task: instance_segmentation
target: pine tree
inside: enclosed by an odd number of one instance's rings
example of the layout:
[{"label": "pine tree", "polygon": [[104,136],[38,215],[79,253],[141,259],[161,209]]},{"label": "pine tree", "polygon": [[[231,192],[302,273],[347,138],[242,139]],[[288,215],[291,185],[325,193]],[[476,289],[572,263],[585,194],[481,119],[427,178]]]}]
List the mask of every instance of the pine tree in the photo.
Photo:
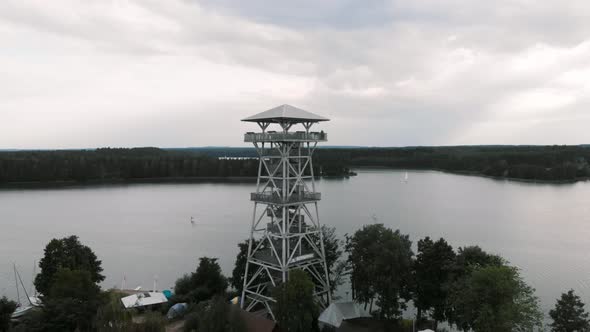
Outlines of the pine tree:
[{"label": "pine tree", "polygon": [[553,321],[551,325],[552,331],[559,332],[571,332],[590,331],[590,323],[588,319],[589,314],[584,310],[584,305],[579,296],[575,295],[573,290],[569,290],[568,292],[561,295],[561,299],[558,299],[554,309],[550,310],[549,314]]}]

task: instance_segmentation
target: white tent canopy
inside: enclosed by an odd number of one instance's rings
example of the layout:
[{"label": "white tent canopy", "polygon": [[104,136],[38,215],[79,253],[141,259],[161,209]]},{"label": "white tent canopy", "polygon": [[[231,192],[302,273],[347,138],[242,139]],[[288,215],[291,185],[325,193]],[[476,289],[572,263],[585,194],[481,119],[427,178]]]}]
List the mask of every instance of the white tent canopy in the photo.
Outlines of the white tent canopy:
[{"label": "white tent canopy", "polygon": [[164,294],[159,292],[145,292],[131,295],[123,298],[121,300],[125,308],[129,308],[140,307],[162,303],[169,301]]},{"label": "white tent canopy", "polygon": [[365,317],[370,317],[370,315],[360,307],[357,303],[351,302],[343,302],[339,303],[333,303],[327,308],[323,311],[318,319],[320,322],[331,325],[335,327],[340,327],[343,320]]}]

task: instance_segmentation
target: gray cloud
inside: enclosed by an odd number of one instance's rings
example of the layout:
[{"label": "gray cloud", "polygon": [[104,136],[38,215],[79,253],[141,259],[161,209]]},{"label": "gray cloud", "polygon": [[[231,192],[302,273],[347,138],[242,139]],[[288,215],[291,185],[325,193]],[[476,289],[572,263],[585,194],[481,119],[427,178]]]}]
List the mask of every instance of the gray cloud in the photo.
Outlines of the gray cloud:
[{"label": "gray cloud", "polygon": [[277,2],[224,0],[212,2],[190,0],[89,2],[57,0],[50,6],[30,0],[0,2],[0,36],[4,39],[0,54],[0,148],[38,147],[240,145],[240,136],[228,134],[252,129],[238,119],[285,102],[330,116],[331,144],[354,145],[533,144],[588,143],[590,134],[583,126],[590,94],[590,5],[581,0],[561,4],[520,0],[477,3],[465,0],[433,1],[325,1]]},{"label": "gray cloud", "polygon": [[310,29],[327,27],[349,29],[386,24],[390,21],[393,15],[391,1],[383,0],[370,0],[366,1],[346,0],[335,1],[331,0],[323,1],[306,0],[300,1],[283,1],[270,3],[263,0],[254,0],[245,2],[233,0],[207,1],[198,0],[195,2],[204,7],[240,16],[245,16],[257,21],[282,26],[286,26],[301,29]]}]

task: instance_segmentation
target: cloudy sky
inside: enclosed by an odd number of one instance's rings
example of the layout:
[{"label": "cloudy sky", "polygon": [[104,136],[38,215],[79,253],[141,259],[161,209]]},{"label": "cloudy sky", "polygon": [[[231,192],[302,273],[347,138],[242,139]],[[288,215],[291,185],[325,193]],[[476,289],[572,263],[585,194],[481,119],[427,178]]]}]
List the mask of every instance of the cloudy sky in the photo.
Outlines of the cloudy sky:
[{"label": "cloudy sky", "polygon": [[291,104],[333,119],[321,127],[329,134],[330,145],[360,145],[383,146],[486,144],[590,144],[590,1],[561,1],[515,0],[508,1],[436,0],[389,1],[373,0],[305,0],[301,1],[223,0],[112,0],[1,0],[0,5],[0,148],[87,148],[107,146],[149,146],[172,147],[217,145],[242,146],[243,132],[255,129],[239,119],[281,104]]}]

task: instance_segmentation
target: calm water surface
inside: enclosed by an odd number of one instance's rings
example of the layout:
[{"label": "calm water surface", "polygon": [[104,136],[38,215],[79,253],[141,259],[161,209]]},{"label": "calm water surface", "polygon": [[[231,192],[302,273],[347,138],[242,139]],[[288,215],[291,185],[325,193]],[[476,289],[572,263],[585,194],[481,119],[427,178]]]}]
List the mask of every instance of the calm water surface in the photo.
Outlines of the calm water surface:
[{"label": "calm water surface", "polygon": [[[377,221],[409,235],[414,243],[424,236],[443,237],[455,247],[477,244],[487,251],[499,254],[521,269],[526,281],[536,288],[544,310],[548,311],[562,292],[572,288],[590,304],[590,182],[558,185],[513,182],[427,171],[409,171],[409,181],[404,181],[405,171],[361,170],[358,176],[344,180],[320,180],[317,185],[323,196],[320,205],[320,216],[323,223],[336,227],[339,234],[352,233],[363,225]],[[172,287],[177,277],[195,270],[198,256],[218,257],[225,274],[230,276],[237,251],[236,244],[247,237],[253,204],[249,200],[249,193],[254,190],[254,183],[200,183],[196,184],[144,184],[99,186],[59,189],[0,190],[0,294],[16,298],[12,261],[17,263],[25,283],[29,288],[34,263],[42,257],[44,247],[51,238],[77,234],[83,243],[91,247],[102,261],[106,277],[103,287],[120,287],[124,275],[127,289],[139,286],[151,288],[156,277],[159,289]],[[195,227],[189,222],[192,215],[196,221]]]}]

